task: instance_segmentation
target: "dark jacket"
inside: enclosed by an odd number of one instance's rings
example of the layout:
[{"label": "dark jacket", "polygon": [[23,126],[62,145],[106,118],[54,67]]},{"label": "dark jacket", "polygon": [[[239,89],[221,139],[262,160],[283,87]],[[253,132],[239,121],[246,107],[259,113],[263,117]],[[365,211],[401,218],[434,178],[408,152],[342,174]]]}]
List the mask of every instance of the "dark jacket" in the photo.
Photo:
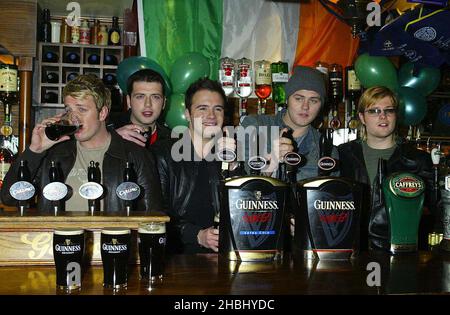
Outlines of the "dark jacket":
[{"label": "dark jacket", "polygon": [[[111,115],[109,115],[107,125],[108,129],[117,129],[132,123],[130,118],[131,114],[131,110],[129,110],[125,113],[111,113]],[[158,137],[155,143],[155,144],[163,140],[172,138],[171,137],[171,130],[162,124],[157,121],[156,124],[156,131],[158,135]]]},{"label": "dark jacket", "polygon": [[[372,183],[369,182],[369,178],[364,159],[361,140],[355,140],[343,144],[338,147],[340,163],[340,168],[341,176],[349,178],[360,182],[365,185],[366,195],[366,200],[362,203],[368,206],[363,211],[362,218],[363,222],[362,229],[362,241],[365,242],[367,237],[369,238],[369,245],[373,248],[381,248],[388,249],[390,245],[389,242],[389,226],[383,197],[380,199],[378,194],[372,194],[371,189]],[[386,164],[386,177],[396,172],[408,172],[419,176],[424,180],[426,185],[425,204],[434,209],[436,201],[433,192],[433,180],[432,163],[430,155],[423,151],[416,149],[413,145],[406,143],[398,143],[397,147],[392,155]]]},{"label": "dark jacket", "polygon": [[[158,168],[161,185],[164,206],[164,211],[170,216],[171,220],[168,227],[168,250],[172,253],[184,253],[187,247],[197,249],[197,252],[208,252],[209,250],[201,249],[197,242],[197,233],[203,228],[185,219],[186,213],[190,211],[189,207],[190,201],[194,198],[204,198],[204,196],[193,195],[195,186],[193,182],[197,176],[199,171],[199,167],[198,163],[189,163],[182,160],[177,162],[172,158],[171,151],[173,145],[178,139],[170,139],[151,146],[151,151],[154,153]],[[207,162],[211,191],[212,209],[217,212],[220,206],[220,180],[223,179],[221,168],[221,163],[216,161]],[[241,174],[239,169],[224,175],[227,177]]]},{"label": "dark jacket", "polygon": [[[104,199],[104,211],[109,212],[117,212],[122,211],[125,207],[124,201],[118,198],[116,194],[116,189],[123,181],[123,173],[127,161],[134,163],[134,168],[138,176],[137,183],[141,188],[141,195],[137,203],[137,210],[142,211],[157,210],[161,210],[161,193],[159,180],[154,159],[151,153],[147,150],[129,141],[122,139],[115,131],[111,131],[111,143],[105,154],[101,171],[103,187],[106,193]],[[36,189],[39,200],[37,208],[41,211],[51,211],[51,202],[42,196],[42,190],[49,182],[49,169],[51,165],[51,161],[55,161],[59,168],[64,181],[75,163],[77,149],[75,140],[72,139],[55,145],[48,150],[39,154],[33,152],[28,148],[17,158],[9,170],[4,180],[4,184],[1,192],[3,203],[10,205],[15,205],[16,201],[10,196],[9,189],[17,180],[17,175],[21,160],[26,160],[30,171],[32,182]]]}]

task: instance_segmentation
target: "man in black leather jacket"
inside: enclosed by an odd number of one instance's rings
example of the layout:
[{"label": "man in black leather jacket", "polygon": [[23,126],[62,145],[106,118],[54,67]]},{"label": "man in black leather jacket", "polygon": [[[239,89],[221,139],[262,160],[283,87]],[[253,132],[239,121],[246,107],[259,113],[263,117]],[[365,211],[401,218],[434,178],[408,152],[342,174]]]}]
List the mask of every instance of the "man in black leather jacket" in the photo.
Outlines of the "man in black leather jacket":
[{"label": "man in black leather jacket", "polygon": [[360,121],[360,139],[343,144],[338,147],[339,155],[341,176],[347,177],[363,183],[367,192],[365,196],[372,196],[369,201],[362,203],[368,206],[363,210],[362,221],[361,246],[364,250],[367,246],[367,237],[371,248],[389,249],[389,228],[384,199],[380,200],[378,193],[371,193],[378,190],[376,173],[378,158],[387,159],[385,177],[395,172],[409,172],[420,176],[426,182],[426,194],[425,205],[434,211],[436,201],[433,192],[433,183],[432,162],[429,154],[416,148],[410,144],[398,141],[395,136],[398,102],[395,94],[385,87],[372,87],[365,91],[360,99],[358,108]]},{"label": "man in black leather jacket", "polygon": [[127,102],[129,110],[125,113],[112,113],[107,124],[108,127],[116,129],[117,133],[125,139],[136,143],[141,146],[148,147],[159,141],[170,138],[171,130],[158,121],[163,112],[166,104],[166,98],[168,87],[166,82],[161,74],[151,69],[142,69],[132,74],[127,81]]},{"label": "man in black leather jacket", "polygon": [[[131,142],[124,140],[114,131],[108,132],[105,125],[105,121],[110,109],[110,92],[103,84],[101,80],[92,75],[81,75],[74,80],[67,84],[63,91],[66,110],[70,112],[72,121],[77,121],[81,126],[72,138],[66,135],[55,141],[50,140],[45,133],[45,125],[61,120],[61,114],[44,120],[34,128],[30,145],[15,161],[6,175],[2,192],[2,199],[4,203],[12,205],[16,202],[9,193],[9,189],[17,180],[18,169],[21,160],[26,160],[31,174],[31,180],[35,187],[39,198],[38,207],[40,211],[51,211],[52,203],[42,196],[42,190],[49,182],[49,169],[53,160],[57,165],[63,182],[71,188],[73,194],[66,196],[66,211],[88,211],[88,202],[78,194],[78,188],[84,183],[88,181],[87,170],[91,157],[96,157],[101,167],[101,182],[105,191],[101,210],[108,212],[118,212],[125,209],[125,203],[116,194],[116,189],[123,181],[123,173],[127,162],[131,162],[137,174],[137,183],[141,188],[142,192],[137,204],[136,210],[144,211],[151,210],[161,210],[161,193],[159,180],[154,159],[149,151]],[[72,207],[68,206],[70,199],[75,202]]]},{"label": "man in black leather jacket", "polygon": [[[185,96],[186,109],[185,113],[189,123],[189,128],[182,134],[182,138],[178,140],[173,139],[161,142],[151,147],[155,155],[159,172],[165,209],[171,218],[168,228],[167,250],[171,253],[183,253],[187,254],[218,251],[218,230],[212,226],[215,214],[219,212],[219,196],[218,185],[222,175],[220,161],[211,159],[211,139],[218,135],[222,135],[222,128],[224,117],[224,108],[226,97],[219,83],[208,79],[200,79],[189,87]],[[219,140],[219,151],[223,148],[235,149],[235,139],[224,137]]]}]

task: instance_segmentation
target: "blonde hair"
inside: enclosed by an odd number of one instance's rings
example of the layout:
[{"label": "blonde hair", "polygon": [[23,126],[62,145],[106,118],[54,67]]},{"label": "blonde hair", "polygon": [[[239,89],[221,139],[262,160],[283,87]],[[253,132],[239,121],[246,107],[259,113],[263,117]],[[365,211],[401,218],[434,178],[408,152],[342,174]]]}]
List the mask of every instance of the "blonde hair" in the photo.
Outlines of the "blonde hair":
[{"label": "blonde hair", "polygon": [[[361,96],[358,103],[358,113],[365,113],[366,109],[370,107],[385,97],[389,97],[392,103],[392,106],[396,109],[398,109],[398,99],[396,95],[393,91],[386,87],[382,86],[375,86],[366,90]],[[367,135],[366,126],[360,122],[359,127],[359,135],[362,140],[367,140]]]},{"label": "blonde hair", "polygon": [[77,99],[84,99],[89,96],[92,96],[96,105],[98,111],[99,113],[104,106],[106,106],[109,112],[111,108],[111,93],[109,89],[104,85],[103,81],[93,74],[87,74],[83,75],[80,75],[66,85],[63,90],[63,97],[69,96],[73,97]]}]

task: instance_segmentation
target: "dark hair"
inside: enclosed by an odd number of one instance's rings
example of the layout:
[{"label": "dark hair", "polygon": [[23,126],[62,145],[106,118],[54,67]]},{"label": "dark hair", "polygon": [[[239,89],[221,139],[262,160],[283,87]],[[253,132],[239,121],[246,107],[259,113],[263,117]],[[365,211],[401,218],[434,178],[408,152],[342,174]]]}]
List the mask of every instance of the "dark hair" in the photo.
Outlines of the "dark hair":
[{"label": "dark hair", "polygon": [[164,80],[161,75],[157,72],[153,70],[149,69],[143,69],[134,73],[130,76],[129,77],[127,81],[127,89],[128,95],[131,95],[133,88],[134,83],[137,82],[146,82],[150,83],[153,82],[160,83],[163,89],[163,96],[165,96],[166,95],[165,84]]},{"label": "dark hair", "polygon": [[212,80],[206,77],[199,79],[190,85],[185,94],[185,106],[188,111],[191,112],[192,100],[195,93],[202,90],[206,90],[219,93],[222,98],[224,106],[226,103],[226,96],[224,91],[221,85],[218,81]]}]

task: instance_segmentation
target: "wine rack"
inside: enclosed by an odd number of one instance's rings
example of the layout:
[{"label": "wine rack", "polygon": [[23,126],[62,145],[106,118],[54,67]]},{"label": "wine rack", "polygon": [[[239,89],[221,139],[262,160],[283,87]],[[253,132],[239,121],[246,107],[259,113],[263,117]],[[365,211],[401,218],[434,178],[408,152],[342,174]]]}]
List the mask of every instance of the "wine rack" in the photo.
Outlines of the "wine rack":
[{"label": "wine rack", "polygon": [[[45,43],[41,42],[38,46],[38,57],[36,65],[37,71],[37,83],[35,86],[37,99],[34,106],[50,108],[60,108],[64,107],[62,94],[63,90],[69,79],[75,75],[92,73],[102,79],[109,77],[108,74],[115,76],[117,68],[117,64],[123,60],[123,46],[111,46],[89,45],[62,43]],[[92,55],[97,55],[97,63],[88,63],[93,60]],[[104,61],[113,60],[111,65]],[[68,57],[74,57],[70,61]]]}]

